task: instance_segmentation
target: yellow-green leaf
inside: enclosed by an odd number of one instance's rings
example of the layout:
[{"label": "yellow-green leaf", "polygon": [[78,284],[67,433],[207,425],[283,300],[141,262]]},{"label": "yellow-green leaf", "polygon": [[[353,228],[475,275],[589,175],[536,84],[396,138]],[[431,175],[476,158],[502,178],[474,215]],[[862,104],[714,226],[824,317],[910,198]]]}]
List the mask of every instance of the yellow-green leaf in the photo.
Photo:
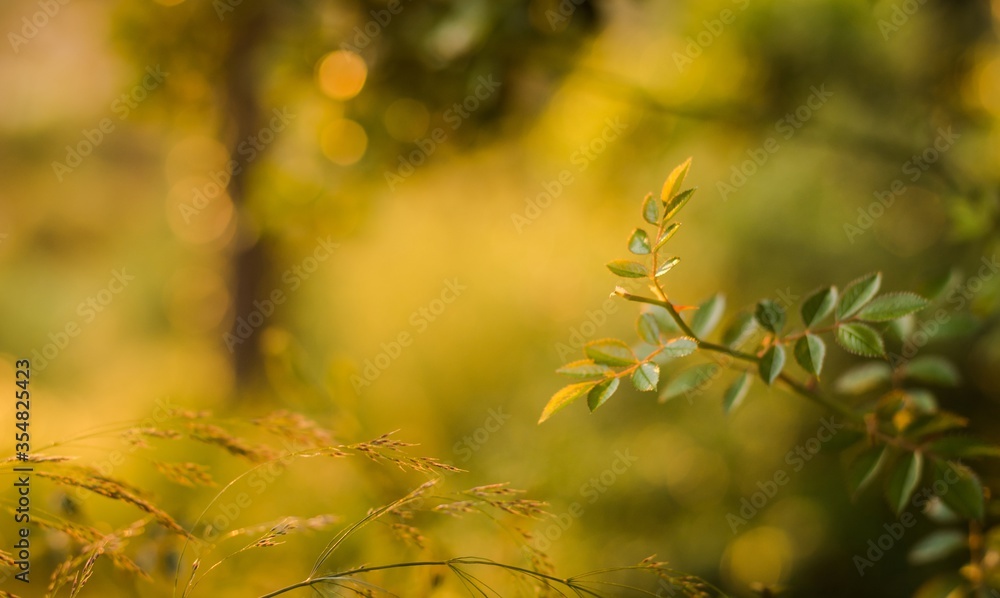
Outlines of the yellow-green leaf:
[{"label": "yellow-green leaf", "polygon": [[658,250],[663,247],[676,232],[680,225],[680,222],[675,222],[666,227],[662,232],[656,242],[654,250]]},{"label": "yellow-green leaf", "polygon": [[679,257],[673,257],[660,266],[657,270],[655,274],[656,277],[660,277],[668,272],[675,266],[679,263],[680,259]]},{"label": "yellow-green leaf", "polygon": [[585,395],[598,384],[598,381],[592,381],[572,384],[565,387],[556,392],[550,399],[544,408],[538,423],[541,424],[551,417],[554,413],[563,408],[575,400]]},{"label": "yellow-green leaf", "polygon": [[693,159],[690,157],[674,169],[667,178],[662,188],[660,197],[663,202],[667,202],[677,194],[690,168]]},{"label": "yellow-green leaf", "polygon": [[607,366],[595,363],[592,359],[584,359],[565,364],[556,370],[556,373],[577,377],[585,377],[602,376],[612,371]]},{"label": "yellow-green leaf", "polygon": [[672,198],[664,207],[664,220],[668,220],[672,218],[683,208],[693,195],[697,188],[692,188],[681,192]]},{"label": "yellow-green leaf", "polygon": [[596,363],[611,366],[623,366],[630,365],[636,361],[635,355],[629,346],[621,340],[608,338],[591,341],[586,344],[584,348],[585,354]]}]

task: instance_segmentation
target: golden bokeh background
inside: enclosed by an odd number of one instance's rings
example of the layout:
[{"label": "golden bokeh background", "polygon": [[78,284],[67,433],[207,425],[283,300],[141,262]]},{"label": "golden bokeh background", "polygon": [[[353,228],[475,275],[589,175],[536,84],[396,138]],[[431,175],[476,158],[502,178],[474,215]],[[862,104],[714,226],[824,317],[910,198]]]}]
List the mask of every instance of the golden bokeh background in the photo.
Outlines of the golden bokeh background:
[{"label": "golden bokeh background", "polygon": [[[716,384],[692,400],[659,404],[651,394],[624,391],[594,415],[578,404],[538,427],[540,409],[561,383],[552,370],[580,356],[579,342],[607,336],[633,339],[634,305],[607,300],[617,281],[602,264],[622,255],[642,198],[688,155],[694,158],[689,181],[699,188],[672,243],[682,260],[667,282],[673,299],[688,305],[724,291],[732,313],[762,297],[799,297],[822,284],[842,284],[867,271],[882,270],[890,290],[921,289],[954,266],[972,275],[997,250],[1000,174],[1000,3],[879,0],[662,2],[521,0],[418,3],[352,0],[276,3],[117,0],[113,2],[12,0],[0,6],[0,31],[10,32],[0,59],[0,285],[0,384],[12,384],[15,360],[31,357],[35,447],[148,417],[163,401],[240,422],[280,408],[303,413],[331,429],[340,442],[356,442],[390,432],[468,473],[446,479],[453,489],[506,481],[563,514],[576,503],[584,514],[552,533],[546,549],[562,574],[637,562],[651,553],[738,596],[752,596],[752,583],[794,587],[808,596],[909,596],[936,570],[911,568],[900,550],[860,578],[851,559],[891,516],[876,493],[855,504],[846,496],[836,449],[822,452],[735,534],[725,518],[786,464],[786,454],[814,434],[823,412],[780,390],[754,389],[743,408],[725,418]],[[334,512],[349,521],[411,489],[421,478],[376,468],[318,467],[297,463],[244,514],[247,522]],[[963,363],[964,394],[942,399],[975,420],[998,412],[1000,345],[995,329],[998,284],[990,280],[969,307],[986,329],[935,348]],[[198,590],[205,596],[254,596],[297,579],[327,537],[318,532],[214,572]],[[92,595],[168,596],[174,547],[153,537],[135,542],[154,581],[133,581],[99,566],[88,590]],[[161,505],[188,523],[213,496],[162,483],[144,457],[129,457],[114,474],[153,490]],[[440,553],[521,557],[498,546],[497,529],[439,520],[428,532]],[[40,534],[31,589],[7,580],[0,589],[39,597],[68,540],[56,533]],[[221,481],[245,469],[240,462],[200,447],[158,448],[161,454],[212,465]],[[112,502],[94,497],[73,516],[105,528],[124,521]],[[350,562],[384,562],[403,549],[386,538],[353,548]],[[118,444],[110,437],[73,443],[65,449],[97,463]],[[905,168],[949,130],[958,136],[923,169]],[[60,511],[60,488],[38,482],[34,500],[40,510]],[[624,472],[602,478],[624,450],[636,458]],[[878,203],[899,179],[907,188],[887,205]],[[855,361],[841,352],[827,367],[837,373]],[[446,583],[434,596],[467,595]],[[14,412],[4,407],[0,421],[8,430]]]}]

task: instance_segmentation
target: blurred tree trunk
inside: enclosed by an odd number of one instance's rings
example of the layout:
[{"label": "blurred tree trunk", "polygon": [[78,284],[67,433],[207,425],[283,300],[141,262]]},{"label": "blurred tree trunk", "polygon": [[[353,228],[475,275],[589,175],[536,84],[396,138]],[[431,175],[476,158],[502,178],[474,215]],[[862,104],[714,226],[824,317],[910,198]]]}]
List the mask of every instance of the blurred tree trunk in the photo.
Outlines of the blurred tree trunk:
[{"label": "blurred tree trunk", "polygon": [[[239,317],[246,318],[254,308],[253,302],[270,293],[265,287],[272,278],[270,274],[270,259],[263,240],[258,237],[246,208],[248,195],[247,182],[253,169],[260,162],[261,154],[256,155],[253,162],[243,162],[237,150],[242,142],[257,135],[263,125],[258,85],[261,80],[259,63],[261,50],[266,44],[276,16],[269,2],[256,5],[245,5],[240,9],[246,13],[232,32],[232,37],[224,63],[224,81],[222,81],[221,113],[225,116],[222,138],[228,142],[230,158],[241,166],[229,181],[229,194],[237,210],[238,229],[232,244],[230,291],[232,299],[232,324],[229,332],[237,338],[242,338],[237,331]],[[232,360],[238,397],[253,396],[247,392],[260,378],[262,367],[260,345],[261,329],[254,329],[252,334],[243,342],[233,345]]]}]

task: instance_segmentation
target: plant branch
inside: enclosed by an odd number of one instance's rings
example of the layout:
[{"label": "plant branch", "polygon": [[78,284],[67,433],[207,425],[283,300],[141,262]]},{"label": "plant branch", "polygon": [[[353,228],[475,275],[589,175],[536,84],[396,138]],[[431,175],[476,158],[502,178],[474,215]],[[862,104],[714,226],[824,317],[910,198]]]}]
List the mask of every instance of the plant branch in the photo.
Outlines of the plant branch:
[{"label": "plant branch", "polygon": [[[681,317],[674,306],[668,301],[631,294],[619,288],[615,293],[626,300],[654,305],[665,309],[684,334],[694,339],[700,348],[710,351],[727,355],[734,358],[754,363],[759,363],[760,357],[721,345],[702,340]],[[842,404],[810,389],[800,382],[782,372],[777,378],[797,394],[822,406],[848,419],[854,426],[863,428],[865,424],[864,417]]]}]

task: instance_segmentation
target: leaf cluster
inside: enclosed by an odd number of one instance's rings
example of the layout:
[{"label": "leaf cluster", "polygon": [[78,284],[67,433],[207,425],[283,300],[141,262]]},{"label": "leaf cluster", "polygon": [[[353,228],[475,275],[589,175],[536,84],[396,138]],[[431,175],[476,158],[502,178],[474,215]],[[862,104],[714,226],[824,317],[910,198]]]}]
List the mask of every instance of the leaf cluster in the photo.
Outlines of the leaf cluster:
[{"label": "leaf cluster", "polygon": [[[920,312],[932,304],[928,299],[909,291],[882,292],[883,274],[873,271],[843,286],[826,286],[809,293],[798,306],[798,327],[789,315],[794,306],[767,297],[731,317],[716,341],[712,336],[725,317],[726,298],[718,292],[692,308],[671,302],[663,285],[664,277],[681,259],[664,251],[681,224],[672,220],[694,195],[694,188],[682,189],[691,164],[690,158],[671,172],[659,197],[647,195],[641,205],[641,218],[654,229],[635,228],[627,238],[627,250],[644,261],[618,259],[606,265],[611,272],[625,279],[646,279],[652,296],[637,295],[617,286],[614,295],[643,305],[636,322],[637,343],[609,337],[585,344],[583,359],[562,366],[556,372],[579,379],[555,392],[542,411],[540,423],[583,396],[592,412],[603,405],[628,381],[637,392],[658,392],[661,401],[698,395],[719,378],[730,377],[720,402],[727,413],[742,405],[756,379],[768,386],[779,384],[841,416],[849,428],[838,442],[844,449],[847,487],[854,497],[880,481],[886,501],[897,515],[915,506],[936,520],[983,522],[988,492],[967,461],[1000,456],[1000,447],[962,433],[968,420],[941,408],[933,388],[957,386],[961,381],[957,367],[942,357],[925,354],[906,361],[886,349],[891,337],[904,338]],[[952,529],[936,531],[914,547],[910,560],[923,562],[952,553],[966,538]],[[831,340],[850,355],[868,359],[840,374],[832,385],[820,384]],[[789,352],[802,373],[793,372]],[[677,367],[663,368],[675,361],[682,362]]]}]

